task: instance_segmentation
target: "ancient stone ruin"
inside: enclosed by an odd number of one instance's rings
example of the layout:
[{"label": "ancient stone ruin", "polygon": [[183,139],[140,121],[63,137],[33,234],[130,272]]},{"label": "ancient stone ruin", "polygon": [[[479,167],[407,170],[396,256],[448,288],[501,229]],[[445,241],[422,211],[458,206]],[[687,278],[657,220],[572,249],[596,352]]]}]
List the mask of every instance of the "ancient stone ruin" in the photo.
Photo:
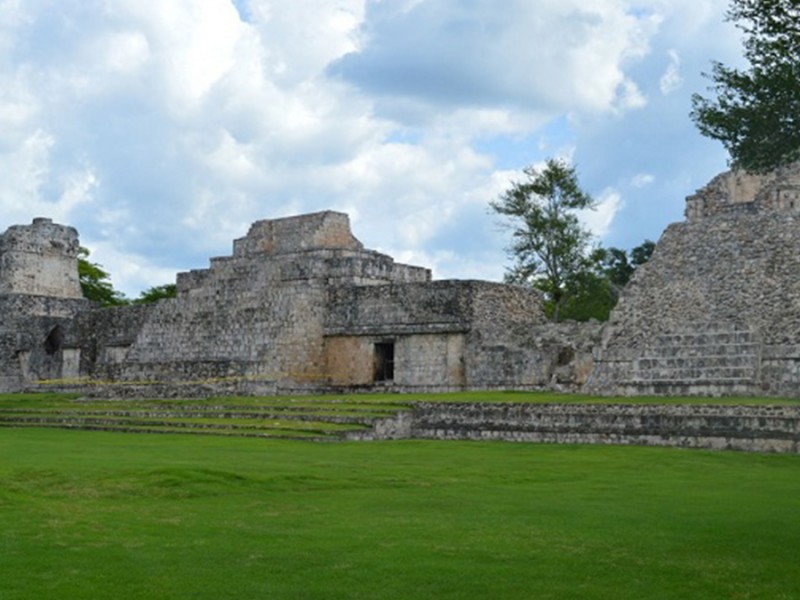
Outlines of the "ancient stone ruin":
[{"label": "ancient stone ruin", "polygon": [[591,365],[591,349],[599,327],[547,324],[537,292],[519,287],[479,281],[432,281],[430,270],[396,263],[391,257],[365,248],[352,234],[346,214],[323,212],[253,223],[247,236],[234,242],[232,256],[211,259],[210,267],[177,275],[177,298],[152,304],[98,309],[81,299],[76,274],[77,235],[74,229],[37,219],[31,226],[13,226],[3,237],[2,301],[5,315],[0,333],[0,362],[3,368],[0,390],[13,391],[43,384],[60,389],[78,386],[108,394],[185,395],[226,392],[260,394],[323,390],[390,390],[394,391],[534,388],[585,380]]},{"label": "ancient stone ruin", "polygon": [[686,201],[686,221],[670,225],[662,235],[652,259],[637,272],[605,327],[588,389],[594,392],[620,394],[794,395],[800,393],[800,164],[795,164],[768,175],[753,175],[736,172],[723,173]]},{"label": "ancient stone ruin", "polygon": [[52,223],[50,219],[35,219],[31,226],[11,226],[0,238],[0,391],[15,391],[21,388],[23,382],[78,375],[79,351],[63,347],[66,332],[71,329],[75,315],[90,308],[90,303],[82,297],[77,271],[78,237],[75,229]]},{"label": "ancient stone ruin", "polygon": [[151,304],[99,309],[81,297],[77,274],[77,231],[40,218],[27,226],[12,226],[0,239],[0,391],[78,388],[99,393],[180,396],[217,393],[264,394],[333,390],[440,391],[474,389],[559,389],[607,394],[798,395],[800,383],[800,164],[764,176],[730,172],[719,176],[687,200],[686,221],[667,227],[650,262],[637,271],[607,324],[547,323],[538,294],[530,289],[483,281],[433,280],[428,269],[396,263],[391,257],[365,248],[351,233],[348,216],[331,211],[254,223],[245,237],[234,242],[232,256],[211,259],[210,267],[177,275],[177,298]]}]

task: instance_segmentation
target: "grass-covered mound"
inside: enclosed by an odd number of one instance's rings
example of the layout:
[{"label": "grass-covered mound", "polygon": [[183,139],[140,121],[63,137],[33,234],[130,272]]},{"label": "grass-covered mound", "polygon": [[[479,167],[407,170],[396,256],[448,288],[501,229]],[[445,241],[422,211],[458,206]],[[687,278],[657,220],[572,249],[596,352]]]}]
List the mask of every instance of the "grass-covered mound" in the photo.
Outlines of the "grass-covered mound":
[{"label": "grass-covered mound", "polygon": [[31,429],[0,429],[0,598],[6,600],[56,598],[194,599],[247,598],[313,599],[620,598],[800,598],[800,501],[800,457],[628,447],[406,441],[398,442],[321,444],[294,441],[202,436],[151,435],[125,436],[112,433]]}]

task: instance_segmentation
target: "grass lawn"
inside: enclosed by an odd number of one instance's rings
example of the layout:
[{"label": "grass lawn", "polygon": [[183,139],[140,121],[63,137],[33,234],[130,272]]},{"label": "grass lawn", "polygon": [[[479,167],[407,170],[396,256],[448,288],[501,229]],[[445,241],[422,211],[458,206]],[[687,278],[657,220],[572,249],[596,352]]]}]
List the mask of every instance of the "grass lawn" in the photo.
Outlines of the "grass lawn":
[{"label": "grass lawn", "polygon": [[126,435],[100,432],[0,428],[0,599],[143,598],[397,599],[532,598],[800,598],[800,456],[694,451],[654,448],[417,441],[336,444],[238,438],[170,435]]}]

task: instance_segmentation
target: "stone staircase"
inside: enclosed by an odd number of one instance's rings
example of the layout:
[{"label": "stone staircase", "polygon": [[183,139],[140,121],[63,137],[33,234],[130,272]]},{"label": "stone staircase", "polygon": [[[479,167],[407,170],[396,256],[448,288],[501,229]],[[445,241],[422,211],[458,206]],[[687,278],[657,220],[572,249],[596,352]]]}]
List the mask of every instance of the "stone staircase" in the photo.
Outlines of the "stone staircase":
[{"label": "stone staircase", "polygon": [[34,427],[75,429],[132,433],[171,433],[273,438],[319,441],[345,439],[354,433],[369,432],[375,423],[409,408],[403,403],[373,402],[355,399],[344,400],[277,398],[217,398],[205,400],[108,400],[70,397],[62,394],[20,394],[0,398],[0,427]]},{"label": "stone staircase", "polygon": [[630,391],[641,394],[698,395],[751,395],[759,392],[762,345],[759,334],[748,328],[729,326],[715,326],[657,335],[642,355],[632,362],[631,378],[621,383]]}]

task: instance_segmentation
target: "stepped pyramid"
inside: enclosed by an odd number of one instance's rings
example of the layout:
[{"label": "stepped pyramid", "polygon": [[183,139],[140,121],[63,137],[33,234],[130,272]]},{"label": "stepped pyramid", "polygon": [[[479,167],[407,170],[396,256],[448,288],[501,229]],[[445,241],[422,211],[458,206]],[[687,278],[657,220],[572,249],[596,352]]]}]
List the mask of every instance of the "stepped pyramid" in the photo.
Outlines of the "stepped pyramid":
[{"label": "stepped pyramid", "polygon": [[650,262],[638,270],[612,314],[595,355],[595,365],[587,387],[594,393],[623,394],[778,395],[791,397],[800,393],[800,162],[763,176],[736,171],[725,172],[686,200],[686,221],[670,225],[664,232]]}]

